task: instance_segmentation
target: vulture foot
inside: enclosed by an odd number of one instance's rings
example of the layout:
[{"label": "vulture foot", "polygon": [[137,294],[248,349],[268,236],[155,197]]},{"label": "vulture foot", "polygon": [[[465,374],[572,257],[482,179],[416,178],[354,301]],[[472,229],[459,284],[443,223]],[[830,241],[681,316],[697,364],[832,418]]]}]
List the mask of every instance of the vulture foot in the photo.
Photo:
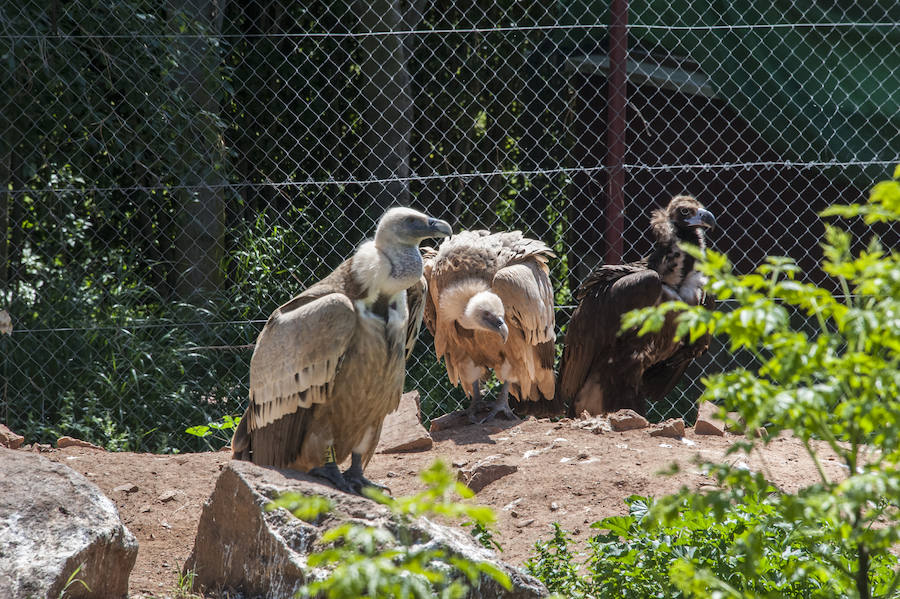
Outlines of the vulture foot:
[{"label": "vulture foot", "polygon": [[309,474],[326,481],[341,491],[352,494],[356,493],[353,487],[344,477],[335,462],[328,462],[323,466],[314,468],[309,471]]},{"label": "vulture foot", "polygon": [[349,485],[354,493],[361,495],[363,487],[372,487],[381,492],[390,495],[390,488],[371,481],[366,478],[363,474],[360,454],[351,453],[351,465],[343,474],[343,478]]},{"label": "vulture foot", "polygon": [[517,416],[513,412],[509,406],[508,400],[509,390],[509,383],[505,381],[496,399],[492,405],[489,414],[479,422],[482,424],[495,419],[498,415],[510,420],[516,420]]}]

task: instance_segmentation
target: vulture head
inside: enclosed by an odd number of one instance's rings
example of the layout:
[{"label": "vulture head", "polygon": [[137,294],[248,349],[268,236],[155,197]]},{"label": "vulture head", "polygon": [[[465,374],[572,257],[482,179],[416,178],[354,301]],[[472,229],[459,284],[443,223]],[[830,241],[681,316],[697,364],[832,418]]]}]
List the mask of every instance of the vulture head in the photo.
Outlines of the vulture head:
[{"label": "vulture head", "polygon": [[448,223],[409,208],[397,207],[388,210],[379,221],[375,234],[373,251],[382,256],[382,261],[372,261],[360,260],[360,270],[365,270],[365,264],[382,265],[378,268],[386,275],[373,287],[381,293],[392,295],[410,287],[420,280],[423,274],[423,260],[417,245],[424,239],[449,237],[452,232]]},{"label": "vulture head", "polygon": [[485,331],[498,334],[505,343],[508,337],[509,330],[504,318],[504,306],[500,297],[489,291],[482,291],[473,295],[467,303],[458,321],[461,326],[468,329]]},{"label": "vulture head", "polygon": [[378,223],[375,236],[375,246],[383,251],[397,246],[412,247],[417,246],[423,240],[429,238],[441,238],[450,236],[452,232],[450,225],[445,221],[430,217],[418,211],[404,207],[390,208],[383,216]]},{"label": "vulture head", "polygon": [[657,209],[652,213],[651,223],[658,240],[668,239],[675,237],[682,240],[689,241],[702,245],[705,230],[712,229],[717,225],[713,214],[707,210],[693,196],[682,195],[673,197],[665,209]]}]

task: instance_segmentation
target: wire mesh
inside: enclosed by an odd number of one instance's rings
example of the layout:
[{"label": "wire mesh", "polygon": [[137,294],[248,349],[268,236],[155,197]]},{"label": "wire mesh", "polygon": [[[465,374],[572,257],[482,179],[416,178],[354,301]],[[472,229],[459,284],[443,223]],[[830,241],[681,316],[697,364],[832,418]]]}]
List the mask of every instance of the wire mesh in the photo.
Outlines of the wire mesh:
[{"label": "wire mesh", "polygon": [[[608,6],[605,2],[482,0],[472,3],[384,0],[340,2],[169,0],[159,3],[136,0],[27,0],[0,6],[3,89],[0,139],[1,306],[11,314],[14,332],[0,337],[4,382],[0,420],[35,441],[70,434],[116,449],[167,451],[200,448],[184,428],[241,412],[246,403],[249,361],[255,338],[271,310],[334,268],[367,236],[385,207],[407,204],[449,221],[455,229],[519,229],[552,245],[560,256],[552,265],[561,328],[573,310],[570,292],[604,256],[607,209]],[[695,195],[719,220],[709,242],[745,273],[770,254],[794,257],[812,282],[831,285],[818,266],[822,228],[816,213],[830,203],[859,201],[900,159],[900,18],[896,3],[731,5],[644,1],[628,3],[623,259],[632,261],[647,253],[649,212],[680,192]],[[429,419],[465,405],[464,394],[450,385],[424,330],[408,367],[407,387],[421,390],[423,414]],[[650,417],[692,416],[702,376],[743,362],[716,343]]]}]

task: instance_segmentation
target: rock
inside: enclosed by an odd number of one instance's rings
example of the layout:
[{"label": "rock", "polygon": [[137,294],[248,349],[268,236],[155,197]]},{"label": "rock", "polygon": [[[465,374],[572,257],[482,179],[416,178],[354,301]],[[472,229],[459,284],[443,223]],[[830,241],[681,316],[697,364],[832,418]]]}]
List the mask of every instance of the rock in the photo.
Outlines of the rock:
[{"label": "rock", "polygon": [[57,446],[60,450],[67,447],[79,447],[103,450],[105,449],[89,442],[68,436],[64,436],[59,438],[58,437]]},{"label": "rock", "polygon": [[[318,540],[325,531],[351,520],[356,524],[394,529],[399,526],[386,508],[362,497],[342,493],[300,472],[260,467],[248,462],[232,461],[224,468],[201,515],[194,547],[184,566],[184,573],[194,571],[194,591],[210,589],[240,593],[247,597],[288,598],[304,583],[307,554],[319,549]],[[473,559],[488,561],[508,574],[513,582],[513,589],[507,592],[491,580],[484,578],[478,588],[470,591],[468,598],[528,599],[547,596],[547,591],[539,581],[498,560],[496,554],[478,545],[462,530],[439,525],[426,519],[411,522],[411,537],[428,546],[444,547],[451,553]],[[265,506],[274,496],[285,492],[324,496],[332,503],[333,509],[313,524],[299,520],[283,509],[265,511]]]},{"label": "rock", "polygon": [[432,447],[433,441],[430,435],[421,424],[419,405],[419,391],[411,391],[402,395],[397,409],[386,417],[383,424],[382,431],[376,451],[378,453],[394,453],[427,450]]},{"label": "rock", "polygon": [[138,491],[139,489],[137,485],[133,483],[127,483],[118,486],[113,489],[113,493],[124,493],[128,494],[133,493]]},{"label": "rock", "polygon": [[134,536],[122,523],[114,504],[91,482],[65,465],[51,461],[39,455],[0,448],[0,597],[60,597],[70,576],[80,567],[74,578],[84,582],[88,587],[75,583],[64,592],[67,599],[127,597],[129,577],[137,556],[138,544]]},{"label": "rock", "polygon": [[10,449],[17,449],[23,445],[24,437],[13,432],[5,424],[0,424],[0,446],[6,447]]},{"label": "rock", "polygon": [[695,434],[724,436],[725,432],[725,427],[724,423],[718,416],[718,406],[710,402],[704,402],[699,406],[698,413],[698,417],[694,427]]},{"label": "rock", "polygon": [[518,469],[516,465],[502,462],[504,456],[497,454],[489,456],[478,461],[471,467],[459,470],[458,479],[469,487],[473,492],[478,493],[489,484],[503,477],[513,473]]},{"label": "rock", "polygon": [[174,489],[169,489],[160,494],[157,498],[157,501],[164,503],[172,501],[176,498],[178,491]]},{"label": "rock", "polygon": [[439,417],[432,420],[430,426],[430,432],[433,433],[444,430],[463,427],[472,424],[469,419],[465,410],[458,410]]},{"label": "rock", "polygon": [[623,409],[609,415],[609,422],[613,431],[619,432],[623,431],[647,428],[650,425],[646,418],[645,418],[633,410],[629,409]]},{"label": "rock", "polygon": [[682,418],[674,418],[665,421],[654,426],[650,432],[650,436],[657,436],[675,438],[680,438],[684,436],[685,426],[684,422]]}]

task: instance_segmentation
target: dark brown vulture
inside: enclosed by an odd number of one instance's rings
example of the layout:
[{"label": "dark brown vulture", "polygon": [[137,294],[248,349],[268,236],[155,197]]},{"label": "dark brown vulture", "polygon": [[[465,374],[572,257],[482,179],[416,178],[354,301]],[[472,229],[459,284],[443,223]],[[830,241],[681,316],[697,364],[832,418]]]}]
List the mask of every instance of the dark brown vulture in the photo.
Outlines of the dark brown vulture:
[{"label": "dark brown vulture", "polygon": [[[260,464],[302,470],[328,480],[344,491],[357,493],[370,482],[363,477],[363,469],[375,451],[384,417],[397,407],[403,387],[406,358],[418,332],[424,307],[423,261],[417,246],[422,239],[451,235],[450,224],[407,208],[392,208],[380,219],[374,239],[366,242],[334,271],[274,311],[259,335],[250,364],[250,403],[232,439],[233,457]],[[342,474],[338,466],[350,455],[351,466]]]},{"label": "dark brown vulture", "polygon": [[454,385],[460,384],[471,401],[468,411],[470,420],[475,422],[478,410],[482,407],[480,384],[491,368],[503,384],[489,414],[482,422],[501,414],[514,418],[508,402],[510,392],[526,413],[531,402],[548,403],[554,396],[555,321],[553,292],[548,273],[547,260],[555,255],[543,242],[526,238],[518,231],[491,234],[487,231],[470,231],[455,235],[443,242],[437,251],[426,249],[425,276],[428,285],[425,310],[425,323],[434,338],[437,357],[444,359],[449,378]]},{"label": "dark brown vulture", "polygon": [[705,277],[694,269],[695,259],[682,250],[679,244],[683,241],[705,249],[705,231],[714,227],[716,219],[691,196],[675,196],[665,209],[656,209],[650,223],[655,246],[649,256],[637,262],[627,264],[600,266],[591,273],[574,294],[578,305],[568,325],[560,368],[557,393],[569,407],[570,414],[577,415],[586,410],[591,414],[600,414],[626,408],[645,414],[647,403],[660,400],[673,388],[691,361],[708,349],[709,337],[703,337],[692,344],[674,340],[677,312],[669,312],[663,328],[658,332],[639,337],[635,329],[619,333],[622,316],[630,310],[657,305],[665,301],[680,300],[691,305],[710,304],[703,289]]}]

